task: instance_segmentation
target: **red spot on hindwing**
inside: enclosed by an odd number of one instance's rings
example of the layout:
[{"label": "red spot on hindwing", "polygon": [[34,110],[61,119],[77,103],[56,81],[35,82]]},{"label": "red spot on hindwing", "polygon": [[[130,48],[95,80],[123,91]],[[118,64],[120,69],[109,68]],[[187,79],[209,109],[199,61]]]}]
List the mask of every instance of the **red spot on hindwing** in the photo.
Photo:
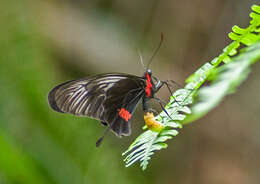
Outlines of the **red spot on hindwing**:
[{"label": "red spot on hindwing", "polygon": [[131,116],[130,112],[125,109],[126,108],[120,108],[122,109],[118,110],[119,112],[119,116],[127,122],[128,122],[131,117]]},{"label": "red spot on hindwing", "polygon": [[145,93],[146,91],[146,96],[149,97],[151,96],[151,91],[152,85],[150,76],[147,72],[146,76],[147,74],[146,84]]}]

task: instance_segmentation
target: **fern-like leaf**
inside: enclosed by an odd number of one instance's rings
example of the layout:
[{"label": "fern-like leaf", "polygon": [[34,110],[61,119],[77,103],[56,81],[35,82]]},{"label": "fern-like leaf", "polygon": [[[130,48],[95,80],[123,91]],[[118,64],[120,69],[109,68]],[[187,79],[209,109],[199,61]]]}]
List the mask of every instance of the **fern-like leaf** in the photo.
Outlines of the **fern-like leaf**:
[{"label": "fern-like leaf", "polygon": [[[260,43],[256,43],[260,40],[260,6],[255,5],[251,7],[254,12],[249,15],[252,19],[249,26],[245,29],[235,26],[232,29],[233,32],[228,35],[233,42],[223,49],[223,53],[211,61],[205,64],[200,68],[186,80],[187,84],[183,89],[178,90],[170,97],[170,102],[164,107],[171,117],[170,119],[163,111],[155,119],[167,127],[158,133],[148,130],[141,134],[129,147],[127,151],[122,154],[127,155],[124,160],[127,167],[140,160],[142,169],[146,169],[149,161],[156,150],[160,150],[167,147],[165,141],[172,138],[178,134],[177,128],[182,128],[182,125],[186,123],[191,122],[201,117],[218,104],[224,96],[234,91],[239,84],[247,77],[251,65],[260,58]],[[213,80],[212,86],[200,88],[204,82],[209,80]],[[233,57],[238,54],[238,49],[242,44],[249,47],[244,49],[238,56]],[[189,107],[193,102],[193,97],[198,95],[199,102],[193,105],[191,109]],[[218,67],[220,63],[226,63],[224,66]]]},{"label": "fern-like leaf", "polygon": [[[255,44],[260,41],[260,6],[253,5],[252,8],[253,12],[249,15],[252,19],[250,22],[250,26],[244,29],[234,25],[232,29],[233,33],[229,33],[229,37],[234,40],[229,46],[224,49],[224,52],[229,50],[227,57],[229,58],[226,63],[226,64],[218,68],[214,68],[209,74],[208,80],[213,80],[211,85],[207,87],[202,88],[195,93],[196,96],[198,96],[198,103],[196,103],[191,107],[192,113],[186,117],[182,123],[189,123],[198,119],[203,116],[216,106],[226,95],[235,90],[238,85],[240,85],[247,76],[250,70],[250,65],[259,59],[259,43]],[[248,46],[252,45],[252,47],[245,48],[241,50],[239,56],[233,57],[231,61],[230,57],[237,54],[237,50],[233,48],[237,48],[242,44]],[[213,61],[210,63],[214,63],[214,59]]]},{"label": "fern-like leaf", "polygon": [[188,115],[184,121],[185,122],[190,122],[195,120],[203,116],[220,103],[221,100],[227,95],[234,92],[239,85],[246,79],[250,71],[250,67],[252,64],[260,59],[260,42],[249,47],[244,49],[239,56],[234,58],[231,62],[218,68],[214,73],[214,78],[212,81],[212,85],[205,87],[201,88],[197,93],[198,97],[198,103],[196,103],[191,107],[192,111],[192,114]]}]

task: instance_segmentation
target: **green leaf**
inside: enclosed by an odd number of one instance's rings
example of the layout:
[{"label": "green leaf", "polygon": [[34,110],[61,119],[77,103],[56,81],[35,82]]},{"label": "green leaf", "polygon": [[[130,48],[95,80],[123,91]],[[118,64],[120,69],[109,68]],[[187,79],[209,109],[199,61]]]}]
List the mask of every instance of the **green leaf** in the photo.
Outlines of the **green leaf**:
[{"label": "green leaf", "polygon": [[247,30],[239,27],[239,26],[236,25],[232,27],[232,31],[236,33],[236,34],[240,34],[241,35],[246,34]]},{"label": "green leaf", "polygon": [[191,109],[193,113],[187,116],[184,122],[188,122],[193,121],[201,117],[207,113],[217,105],[218,105],[223,98],[227,95],[235,91],[238,86],[245,80],[248,75],[250,70],[250,66],[255,62],[260,59],[260,41],[258,43],[246,49],[242,50],[240,55],[236,57],[229,63],[220,67],[216,71],[216,78],[212,81],[212,85],[202,88],[197,92],[198,96],[198,103],[194,104]]},{"label": "green leaf", "polygon": [[260,6],[256,5],[253,5],[251,8],[251,9],[259,14],[260,14]]}]

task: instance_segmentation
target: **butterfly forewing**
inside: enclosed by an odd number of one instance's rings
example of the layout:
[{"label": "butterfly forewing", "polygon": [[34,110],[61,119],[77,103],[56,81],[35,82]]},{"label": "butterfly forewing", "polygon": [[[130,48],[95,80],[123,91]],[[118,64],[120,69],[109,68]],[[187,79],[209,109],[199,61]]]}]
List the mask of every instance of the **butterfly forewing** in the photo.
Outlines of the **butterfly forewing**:
[{"label": "butterfly forewing", "polygon": [[56,111],[66,113],[68,113],[80,116],[87,116],[101,120],[105,124],[107,123],[117,135],[130,135],[130,122],[120,117],[119,113],[122,108],[125,109],[132,115],[134,111],[136,106],[144,94],[145,79],[133,75],[121,74],[104,74],[95,76],[67,82],[57,86],[50,92],[48,98],[50,106]]}]

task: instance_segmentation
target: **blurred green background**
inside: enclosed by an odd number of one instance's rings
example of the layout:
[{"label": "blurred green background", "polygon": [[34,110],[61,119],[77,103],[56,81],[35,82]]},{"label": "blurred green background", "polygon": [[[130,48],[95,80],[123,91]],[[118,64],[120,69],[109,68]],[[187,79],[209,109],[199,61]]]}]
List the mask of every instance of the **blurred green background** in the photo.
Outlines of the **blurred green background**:
[{"label": "blurred green background", "polygon": [[[104,128],[95,120],[56,113],[50,109],[47,103],[47,94],[52,87],[64,81],[105,72],[121,72],[142,75],[143,71],[139,61],[137,50],[141,50],[146,62],[159,42],[160,32],[164,33],[165,42],[151,65],[154,74],[162,79],[171,79],[183,85],[186,78],[205,62],[214,59],[229,42],[227,35],[233,25],[248,26],[249,20],[250,6],[259,0],[169,0],[165,1],[153,0],[22,0],[0,0],[0,7],[0,184],[107,184],[111,183],[130,184],[136,183],[165,184],[220,184],[239,183],[256,184],[260,183],[260,133],[259,113],[260,101],[260,66],[256,64],[249,78],[234,95],[227,97],[221,105],[202,119],[183,128],[179,136],[169,142],[169,148],[155,154],[147,170],[143,173],[138,165],[125,169],[121,154],[141,131],[143,112],[138,108],[132,123],[133,135],[118,140],[111,132],[105,139],[100,149],[95,147],[95,141],[104,133]],[[167,90],[163,88],[158,96],[167,101],[169,95]]]}]

